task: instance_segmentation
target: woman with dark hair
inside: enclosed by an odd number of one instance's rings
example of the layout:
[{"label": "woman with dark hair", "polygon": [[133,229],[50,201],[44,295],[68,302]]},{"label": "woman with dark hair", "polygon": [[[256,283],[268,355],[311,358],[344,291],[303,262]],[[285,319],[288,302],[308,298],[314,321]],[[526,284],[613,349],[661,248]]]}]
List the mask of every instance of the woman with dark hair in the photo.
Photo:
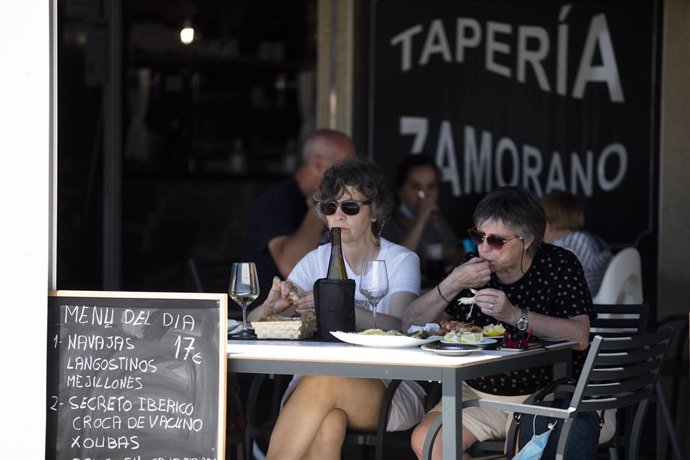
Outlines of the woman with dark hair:
[{"label": "woman with dark hair", "polygon": [[[400,329],[403,309],[419,295],[419,264],[417,256],[412,252],[379,236],[382,225],[389,218],[393,205],[393,200],[384,175],[377,165],[365,159],[355,158],[335,164],[324,173],[319,191],[314,197],[317,211],[328,228],[340,227],[344,260],[348,277],[355,280],[356,325],[358,329],[368,329],[372,323],[372,312],[361,305],[366,305],[365,299],[359,291],[359,279],[362,265],[366,260],[381,259],[386,261],[390,287],[388,293],[380,302],[377,309],[377,320],[384,329]],[[299,261],[285,282],[275,276],[271,291],[265,302],[250,313],[249,319],[253,321],[272,315],[281,314],[287,316],[314,308],[312,289],[315,281],[326,276],[330,254],[330,244],[323,244]],[[300,299],[295,301],[289,295],[295,290]]]},{"label": "woman with dark hair", "polygon": [[[479,203],[473,216],[474,227],[468,232],[478,245],[478,254],[469,254],[436,287],[417,299],[405,311],[404,324],[421,324],[446,318],[471,322],[481,327],[500,322],[508,332],[516,334],[531,332],[533,336],[546,340],[569,340],[575,342],[573,371],[576,375],[581,370],[589,343],[589,323],[596,316],[582,268],[574,253],[542,242],[546,225],[544,212],[536,198],[528,191],[515,187],[501,187],[486,195]],[[552,376],[549,368],[537,367],[463,382],[462,400],[482,398],[521,402],[534,392],[551,382]],[[492,439],[504,439],[509,416],[507,412],[482,408],[463,409],[462,449],[467,450],[474,442]],[[420,457],[424,440],[431,424],[441,413],[440,404],[428,413],[413,433],[412,447]],[[433,459],[442,459],[442,436],[438,436],[434,444]],[[471,296],[470,288],[477,289],[473,305],[458,304],[459,297]]]},{"label": "woman with dark hair", "polygon": [[[390,214],[393,201],[383,173],[374,163],[361,159],[352,159],[336,164],[324,173],[319,193],[314,197],[319,213],[329,227],[340,227],[343,255],[348,276],[358,284],[362,265],[366,260],[381,259],[386,261],[389,280],[389,292],[378,305],[377,323],[384,329],[400,329],[403,311],[418,296],[420,279],[418,256],[405,248],[377,236],[382,224]],[[388,380],[325,376],[298,376],[292,381],[284,398],[285,403],[272,434],[267,459],[340,459],[343,440],[347,429],[376,431],[379,411]],[[251,312],[250,319],[255,320],[274,314],[290,315],[315,308],[311,289],[315,281],[326,276],[330,254],[330,244],[325,244],[307,254],[295,267],[286,281],[274,278],[272,288],[264,304]],[[387,426],[389,431],[410,429],[424,415],[423,404],[424,392],[416,382],[403,382],[395,393]],[[358,329],[370,328],[373,320],[371,311],[361,306],[356,306],[356,322]],[[296,301],[290,296],[293,290],[300,297]],[[361,296],[356,288],[356,300]]]},{"label": "woman with dark hair", "polygon": [[392,217],[384,227],[382,235],[388,240],[400,244],[417,253],[420,259],[422,279],[422,287],[433,286],[443,277],[446,267],[451,267],[463,254],[455,234],[450,226],[443,217],[438,203],[440,183],[440,171],[433,158],[424,154],[416,154],[405,157],[397,166],[395,187],[398,199],[398,205]]}]

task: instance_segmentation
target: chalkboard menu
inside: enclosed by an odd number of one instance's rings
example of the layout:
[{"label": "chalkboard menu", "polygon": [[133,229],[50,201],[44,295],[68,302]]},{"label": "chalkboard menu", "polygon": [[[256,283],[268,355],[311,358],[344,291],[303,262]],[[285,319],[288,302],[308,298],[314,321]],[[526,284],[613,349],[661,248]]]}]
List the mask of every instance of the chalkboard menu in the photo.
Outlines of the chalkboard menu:
[{"label": "chalkboard menu", "polygon": [[211,294],[57,291],[49,296],[46,458],[60,460],[224,460],[226,368],[226,325],[227,294]]}]

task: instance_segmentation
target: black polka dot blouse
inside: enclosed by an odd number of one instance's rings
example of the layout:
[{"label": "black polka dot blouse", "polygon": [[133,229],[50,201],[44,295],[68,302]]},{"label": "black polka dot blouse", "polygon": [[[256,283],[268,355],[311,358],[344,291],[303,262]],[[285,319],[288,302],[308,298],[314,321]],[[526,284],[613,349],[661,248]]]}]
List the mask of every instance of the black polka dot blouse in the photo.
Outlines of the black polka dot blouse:
[{"label": "black polka dot blouse", "polygon": [[[544,243],[539,248],[531,266],[520,280],[510,285],[501,284],[493,273],[490,282],[481,288],[493,288],[503,290],[513,305],[520,308],[525,308],[529,311],[561,318],[568,318],[579,315],[587,315],[592,319],[596,317],[587,283],[581,264],[573,253],[565,249]],[[526,369],[476,379],[466,382],[472,387],[487,393],[499,395],[519,395],[530,394],[551,382],[553,377],[549,366]],[[448,305],[445,311],[454,319],[465,321],[471,305],[458,305],[457,298],[471,295],[467,289],[459,293]],[[496,319],[483,314],[479,308],[474,308],[469,321],[479,326],[484,326],[497,323]],[[573,372],[576,378],[584,363],[587,350],[582,351],[573,351]],[[509,332],[516,330],[515,326],[503,323]],[[476,255],[470,253],[463,262]]]}]

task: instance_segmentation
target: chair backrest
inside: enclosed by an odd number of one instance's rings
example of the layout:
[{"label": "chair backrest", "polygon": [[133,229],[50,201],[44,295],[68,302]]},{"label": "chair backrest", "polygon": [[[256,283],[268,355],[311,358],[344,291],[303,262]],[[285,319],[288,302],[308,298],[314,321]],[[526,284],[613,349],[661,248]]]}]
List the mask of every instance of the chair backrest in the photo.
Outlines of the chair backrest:
[{"label": "chair backrest", "polygon": [[616,337],[636,335],[647,332],[650,309],[649,305],[645,303],[639,304],[598,304],[592,305],[597,313],[597,318],[590,321],[590,342],[596,334],[605,337]]},{"label": "chair backrest", "polygon": [[[512,404],[514,412],[545,415],[562,419],[563,423],[558,443],[557,454],[564,456],[573,422],[578,412],[600,411],[614,409],[632,409],[632,424],[628,433],[624,458],[638,459],[639,439],[645,415],[670,343],[673,335],[673,327],[669,326],[658,332],[651,334],[643,334],[630,337],[603,337],[597,334],[592,342],[584,365],[577,382],[555,383],[533,395],[523,404]],[[552,393],[559,398],[566,400],[570,397],[569,406],[566,410],[542,407],[538,411],[533,405],[531,410],[526,410],[536,401],[540,401],[547,393]],[[506,452],[514,452],[516,444],[516,424],[512,423],[507,436]],[[464,406],[481,405],[481,401],[467,401]],[[484,407],[495,407],[496,405],[483,404]]]},{"label": "chair backrest", "polygon": [[593,303],[598,304],[639,304],[643,302],[643,298],[641,272],[641,260],[639,252],[635,247],[627,247],[614,255],[609,264],[604,275],[599,291],[593,299]]},{"label": "chair backrest", "polygon": [[[627,443],[626,458],[637,458],[640,435],[645,415],[670,343],[673,335],[673,327],[670,326],[656,333],[639,335],[631,337],[609,337],[595,336],[572,397],[571,408],[580,411],[587,411],[617,409],[636,406],[632,429]],[[558,443],[567,441],[562,438]]]},{"label": "chair backrest", "polygon": [[646,398],[650,395],[657,378],[673,335],[673,327],[670,326],[656,333],[625,337],[609,337],[595,336],[574,393],[572,404],[580,410],[599,410],[629,406]]}]

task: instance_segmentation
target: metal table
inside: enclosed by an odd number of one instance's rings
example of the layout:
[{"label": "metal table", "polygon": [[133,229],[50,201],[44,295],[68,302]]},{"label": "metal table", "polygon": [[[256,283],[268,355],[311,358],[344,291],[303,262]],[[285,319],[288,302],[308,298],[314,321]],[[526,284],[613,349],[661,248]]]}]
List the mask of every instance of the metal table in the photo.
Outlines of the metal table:
[{"label": "metal table", "polygon": [[228,372],[240,373],[323,375],[427,381],[440,381],[442,385],[443,433],[444,458],[454,460],[461,457],[462,449],[462,436],[456,436],[462,429],[462,407],[461,384],[464,380],[530,367],[554,364],[556,376],[570,375],[571,351],[574,342],[564,342],[549,344],[543,348],[520,352],[505,352],[493,350],[481,350],[465,356],[455,357],[438,355],[418,348],[370,348],[336,342],[237,340],[230,340],[227,344]]}]

